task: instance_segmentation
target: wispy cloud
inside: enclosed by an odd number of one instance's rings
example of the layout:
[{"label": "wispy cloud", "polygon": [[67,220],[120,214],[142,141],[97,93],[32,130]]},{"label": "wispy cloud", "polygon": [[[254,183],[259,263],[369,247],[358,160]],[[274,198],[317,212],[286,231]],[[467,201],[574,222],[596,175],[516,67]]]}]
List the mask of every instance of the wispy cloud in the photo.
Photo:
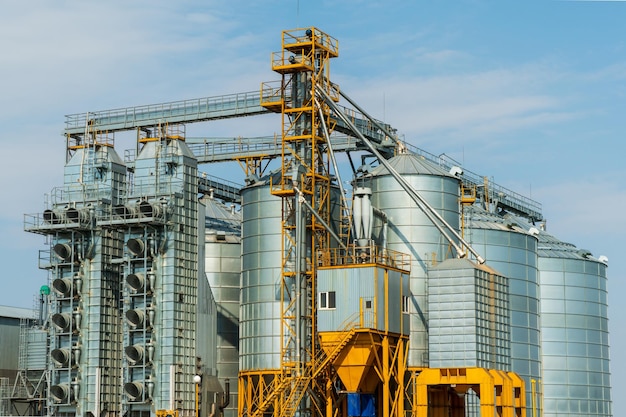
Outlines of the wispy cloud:
[{"label": "wispy cloud", "polygon": [[587,177],[582,178],[578,176],[569,180],[559,181],[552,181],[548,184],[535,187],[533,193],[543,204],[545,212],[551,214],[548,220],[549,227],[559,236],[566,240],[575,238],[581,241],[571,243],[588,245],[592,242],[597,245],[597,249],[607,249],[604,243],[608,241],[620,241],[626,226],[626,221],[620,208],[626,206],[626,190],[620,170],[613,173],[596,174],[590,171]]}]

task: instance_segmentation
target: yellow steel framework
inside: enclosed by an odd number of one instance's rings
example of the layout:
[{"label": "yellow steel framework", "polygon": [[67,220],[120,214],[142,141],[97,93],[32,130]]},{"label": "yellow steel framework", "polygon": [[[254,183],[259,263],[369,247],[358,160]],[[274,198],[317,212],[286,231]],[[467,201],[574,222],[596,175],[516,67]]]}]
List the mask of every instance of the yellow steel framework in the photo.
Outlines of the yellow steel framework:
[{"label": "yellow steel framework", "polygon": [[84,133],[81,135],[66,135],[66,162],[69,161],[78,149],[92,148],[97,149],[103,146],[114,147],[114,132],[98,131],[93,121],[88,119],[86,124]]},{"label": "yellow steel framework", "polygon": [[465,227],[466,229],[465,220],[465,208],[470,206],[474,204],[476,200],[476,185],[469,186],[461,185],[460,195],[461,213],[460,212],[461,226],[461,237],[465,238]]},{"label": "yellow steel framework", "polygon": [[257,372],[241,372],[239,380],[239,415],[257,416],[261,415],[292,416],[296,413],[321,416],[325,410],[319,399],[328,387],[317,382],[328,361],[318,356],[315,316],[315,253],[329,249],[330,234],[316,216],[302,215],[299,199],[305,199],[326,224],[331,224],[330,177],[328,150],[324,128],[331,126],[328,107],[315,101],[315,91],[320,88],[330,94],[336,95],[336,90],[330,85],[329,60],[338,56],[338,41],[320,30],[312,27],[282,31],[282,50],[272,54],[272,69],[283,76],[280,83],[264,83],[261,88],[261,105],[282,115],[282,161],[280,182],[271,184],[271,193],[282,198],[282,229],[283,233],[281,295],[281,368],[277,370],[261,370]]},{"label": "yellow steel framework", "polygon": [[516,373],[484,368],[424,368],[420,369],[410,368],[411,377],[407,389],[407,396],[411,404],[411,415],[415,417],[465,417],[466,413],[464,397],[472,390],[480,400],[480,415],[485,416],[508,417],[526,417],[525,394],[524,382]]}]

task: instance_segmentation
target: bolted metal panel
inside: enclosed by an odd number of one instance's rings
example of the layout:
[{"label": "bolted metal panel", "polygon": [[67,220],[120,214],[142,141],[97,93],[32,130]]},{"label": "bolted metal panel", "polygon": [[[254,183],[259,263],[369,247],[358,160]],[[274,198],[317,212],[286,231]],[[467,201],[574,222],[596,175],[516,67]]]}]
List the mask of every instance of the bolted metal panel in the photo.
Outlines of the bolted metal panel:
[{"label": "bolted metal panel", "polygon": [[430,368],[468,368],[475,367],[510,371],[510,337],[508,299],[508,279],[487,266],[477,265],[466,259],[449,259],[429,270],[429,352]]},{"label": "bolted metal panel", "polygon": [[47,360],[48,342],[48,331],[38,327],[31,327],[27,329],[26,341],[27,345],[26,350],[26,370],[45,370],[48,362]]},{"label": "bolted metal panel", "polygon": [[[280,365],[280,353],[282,345],[280,334],[281,308],[280,304],[282,229],[281,221],[282,211],[282,200],[270,193],[270,176],[257,183],[248,186],[242,189],[242,220],[241,259],[242,263],[241,278],[241,307],[239,321],[240,354],[239,359],[240,370],[267,369],[278,369]],[[278,183],[278,179],[274,178],[274,183]]]},{"label": "bolted metal panel", "polygon": [[543,378],[543,403],[545,416],[591,415],[608,417],[612,416],[607,307],[607,264],[592,256],[589,251],[578,249],[574,245],[563,242],[543,231],[538,230],[538,263],[541,298],[541,323]]},{"label": "bolted metal panel", "polygon": [[[237,380],[239,369],[239,317],[240,295],[241,253],[240,235],[241,231],[241,218],[240,214],[218,201],[211,198],[206,197],[200,200],[206,207],[205,222],[206,226],[205,239],[205,272],[216,303],[216,338],[215,342],[216,354],[215,358],[217,375],[221,384],[225,386],[225,378],[233,382]],[[223,410],[225,417],[237,417],[238,392],[231,392],[231,400],[227,408]]]},{"label": "bolted metal panel", "polygon": [[[518,225],[518,221],[509,217],[503,217],[485,210],[475,205],[464,210],[466,228],[465,237],[472,246],[487,259],[487,264],[500,272],[508,278],[509,286],[511,341],[511,370],[524,378],[527,398],[532,398],[532,380],[539,381],[542,377],[540,352],[541,352],[539,296],[539,286],[537,264],[537,238]],[[541,395],[541,385],[535,388],[536,395]],[[529,416],[531,411],[531,402],[527,401]]]},{"label": "bolted metal panel", "polygon": [[[360,266],[354,265],[343,268],[319,269],[317,277],[317,300],[318,332],[346,331],[352,328],[365,328],[400,334],[408,334],[408,315],[402,312],[402,301],[404,296],[409,294],[408,281],[408,274],[399,271],[387,269],[380,266]],[[328,302],[329,293],[333,293],[331,297],[335,302],[331,306]]]},{"label": "bolted metal panel", "polygon": [[52,206],[43,214],[43,223],[30,230],[51,235],[52,293],[50,311],[51,317],[50,360],[56,363],[51,367],[49,409],[58,414],[84,412],[99,414],[103,408],[115,413],[119,412],[121,343],[120,266],[111,261],[121,256],[121,233],[97,227],[97,221],[124,197],[126,184],[126,169],[112,147],[93,143],[77,148],[65,167],[65,186],[52,192]]},{"label": "bolted metal panel", "polygon": [[[134,185],[126,203],[134,214],[123,218],[122,226],[125,231],[125,277],[142,274],[149,284],[137,291],[131,285],[125,285],[125,324],[124,349],[138,345],[145,354],[136,362],[132,355],[126,354],[123,380],[125,410],[133,415],[152,410],[164,410],[179,409],[182,416],[194,415],[195,411],[195,384],[192,378],[198,373],[196,357],[201,356],[196,345],[197,313],[211,308],[211,301],[205,298],[198,304],[199,246],[199,210],[197,200],[197,163],[184,141],[166,135],[162,138],[146,140],[135,162]],[[201,320],[209,320],[203,315]]]},{"label": "bolted metal panel", "polygon": [[[410,281],[411,298],[410,307],[410,336],[408,366],[428,366],[428,351],[427,328],[428,316],[427,293],[427,272],[430,267],[454,255],[446,240],[436,228],[384,167],[380,166],[372,172],[371,180],[372,196],[371,200],[373,206],[385,212],[388,218],[388,248],[404,253],[410,254],[412,259]],[[459,179],[416,155],[399,154],[388,161],[439,214],[455,229],[459,230]],[[374,236],[379,236],[382,228],[379,220],[374,223]]]}]

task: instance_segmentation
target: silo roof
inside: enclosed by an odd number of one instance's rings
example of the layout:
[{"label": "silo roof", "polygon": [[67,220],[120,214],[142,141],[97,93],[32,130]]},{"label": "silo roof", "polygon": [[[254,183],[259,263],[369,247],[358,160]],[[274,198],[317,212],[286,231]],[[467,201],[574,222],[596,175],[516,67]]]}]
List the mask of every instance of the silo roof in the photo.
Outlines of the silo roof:
[{"label": "silo roof", "polygon": [[504,217],[495,213],[491,213],[479,206],[474,205],[464,209],[468,219],[467,227],[475,229],[484,229],[528,234],[527,230],[520,226],[517,221],[514,220],[509,217]]},{"label": "silo roof", "polygon": [[26,318],[31,319],[35,317],[35,310],[26,308],[6,306],[0,305],[0,317],[19,318]]},{"label": "silo roof", "polygon": [[[441,167],[427,160],[422,156],[407,153],[405,154],[399,154],[386,161],[400,174],[403,175],[423,175],[442,176],[454,178],[457,178]],[[385,175],[389,173],[386,167],[382,165],[380,165],[373,170],[372,175]]]},{"label": "silo roof", "polygon": [[[577,248],[574,244],[562,241],[544,230],[540,230],[537,228],[538,232],[536,235],[538,239],[537,253],[539,257],[548,258],[559,258],[568,259],[589,260],[598,262],[602,262],[594,257],[589,250]],[[507,218],[517,219],[517,223],[523,228],[527,230],[535,226],[516,217],[511,215],[507,215]]]},{"label": "silo roof", "polygon": [[241,216],[240,212],[235,211],[230,207],[228,207],[220,201],[210,197],[204,197],[199,201],[205,205],[205,223],[207,231],[221,231],[226,233],[239,235],[241,230]]}]

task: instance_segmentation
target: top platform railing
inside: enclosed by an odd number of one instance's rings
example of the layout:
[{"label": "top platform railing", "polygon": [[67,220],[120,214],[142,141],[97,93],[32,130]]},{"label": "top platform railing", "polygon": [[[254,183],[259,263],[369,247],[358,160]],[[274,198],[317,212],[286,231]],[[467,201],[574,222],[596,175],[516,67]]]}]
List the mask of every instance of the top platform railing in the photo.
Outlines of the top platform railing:
[{"label": "top platform railing", "polygon": [[[124,131],[152,127],[167,124],[191,123],[272,113],[267,109],[261,106],[261,91],[255,91],[227,95],[169,102],[163,103],[67,115],[66,120],[65,134],[69,136],[83,136],[88,125],[89,131],[110,132]],[[379,130],[359,112],[350,108],[339,106],[342,110],[367,138],[378,144],[383,144],[389,141],[385,134]],[[335,128],[337,132],[353,136],[352,130],[337,117]],[[392,126],[385,125],[389,130],[393,130]]]},{"label": "top platform railing", "polygon": [[307,49],[315,46],[316,49],[322,49],[328,52],[333,57],[337,57],[339,53],[339,44],[338,40],[316,28],[312,27],[310,28],[305,28],[283,31],[282,44],[284,50],[294,50]]},{"label": "top platform railing", "polygon": [[[261,105],[261,91],[254,91],[225,95],[186,100],[70,115],[66,116],[66,124],[65,133],[70,136],[75,135],[84,135],[86,129],[100,131],[112,132],[157,126],[163,124],[191,123],[272,113]],[[523,215],[536,220],[542,220],[541,204],[533,200],[490,181],[489,186],[489,195],[498,199],[499,203]],[[382,153],[387,157],[393,156],[393,142],[358,111],[344,106],[339,106],[364,136],[379,145]],[[198,145],[191,145],[200,162],[217,162],[233,158],[239,150],[234,147],[219,149],[223,144],[204,145],[201,150]],[[455,164],[440,156],[436,156],[416,147],[408,146],[411,151],[440,166],[450,169]],[[267,153],[277,155],[274,139],[267,143],[254,145],[257,149],[247,148],[249,154]],[[464,169],[461,179],[466,183],[480,186],[484,185],[483,177]],[[351,136],[355,134],[339,118],[335,118],[335,131]],[[363,149],[359,143],[352,143],[348,141],[343,151]],[[389,130],[393,130],[390,126],[384,125]]]},{"label": "top platform railing", "polygon": [[66,115],[65,135],[84,135],[87,125],[91,123],[90,130],[114,132],[154,126],[161,124],[189,123],[267,113],[267,110],[261,107],[259,101],[259,92],[247,92],[226,95],[185,100],[100,111]]},{"label": "top platform railing", "polygon": [[[542,205],[538,202],[497,184],[490,180],[487,185],[489,194],[492,200],[497,200],[499,204],[517,213],[532,219],[538,221],[543,219],[542,210]],[[408,150],[413,153],[422,157],[430,162],[443,168],[448,171],[458,164],[445,156],[447,155],[434,155],[424,150],[409,144],[405,144]],[[481,176],[462,167],[462,172],[459,176],[464,184],[476,186],[478,188],[485,186],[484,176]]]}]

